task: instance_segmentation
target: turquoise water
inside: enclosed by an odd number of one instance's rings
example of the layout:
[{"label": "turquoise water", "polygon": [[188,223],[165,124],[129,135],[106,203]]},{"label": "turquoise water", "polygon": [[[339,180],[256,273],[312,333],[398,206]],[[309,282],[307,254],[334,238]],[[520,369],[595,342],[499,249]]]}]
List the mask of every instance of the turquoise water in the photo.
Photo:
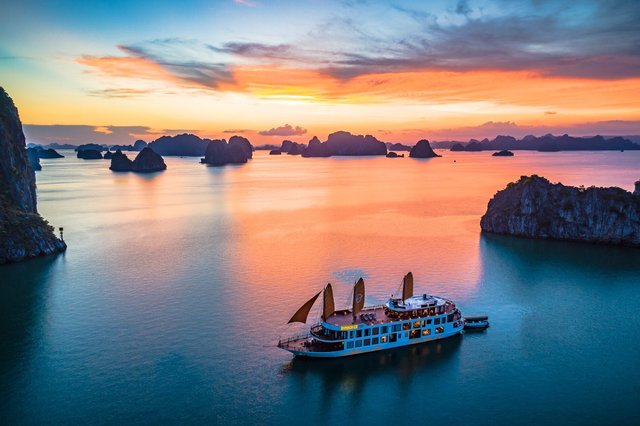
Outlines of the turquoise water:
[{"label": "turquoise water", "polygon": [[[487,153],[445,153],[443,158],[427,160],[372,158],[307,159],[259,154],[245,167],[205,168],[194,158],[167,158],[168,171],[146,176],[111,173],[107,161],[86,161],[68,158],[42,161],[44,170],[38,172],[39,210],[55,227],[64,226],[69,250],[64,255],[0,267],[0,424],[377,424],[384,423],[509,424],[606,424],[637,421],[640,414],[640,250],[480,235],[479,220],[491,195],[521,175],[535,173],[566,184],[632,187],[640,175],[640,153],[518,153],[512,158],[493,158]],[[449,297],[468,315],[488,313],[492,328],[424,345],[344,359],[313,361],[297,359],[274,346],[279,338],[302,330],[285,324],[292,313],[327,282],[333,282],[337,306],[345,306],[353,280],[365,277],[368,304],[380,303],[397,289],[405,272],[413,271],[416,290]]]}]

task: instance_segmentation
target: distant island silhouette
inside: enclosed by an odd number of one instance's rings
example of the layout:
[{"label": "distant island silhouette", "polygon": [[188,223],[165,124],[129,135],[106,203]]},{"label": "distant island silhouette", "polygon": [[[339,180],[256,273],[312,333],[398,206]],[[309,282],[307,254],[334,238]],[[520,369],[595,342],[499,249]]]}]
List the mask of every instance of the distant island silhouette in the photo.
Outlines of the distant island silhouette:
[{"label": "distant island silhouette", "polygon": [[475,151],[530,150],[544,152],[573,151],[626,150],[640,150],[640,145],[635,143],[628,139],[619,136],[608,138],[602,136],[584,137],[574,137],[566,134],[559,136],[555,136],[550,133],[540,137],[529,135],[521,139],[517,139],[512,136],[508,136],[500,135],[491,140],[486,138],[482,140],[472,139],[466,143],[462,142],[450,141],[433,142],[432,146],[441,149],[449,149],[452,151]]}]

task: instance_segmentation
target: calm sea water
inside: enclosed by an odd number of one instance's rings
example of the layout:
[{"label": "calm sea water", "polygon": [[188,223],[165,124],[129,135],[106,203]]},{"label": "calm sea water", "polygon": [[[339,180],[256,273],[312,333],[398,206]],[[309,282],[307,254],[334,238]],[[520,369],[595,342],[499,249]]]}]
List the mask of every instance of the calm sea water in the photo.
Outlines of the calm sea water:
[{"label": "calm sea water", "polygon": [[[639,421],[640,408],[640,250],[480,235],[479,220],[491,195],[521,175],[535,173],[566,184],[631,187],[640,176],[640,152],[555,153],[551,154],[518,152],[514,158],[493,158],[487,153],[446,153],[444,158],[427,160],[368,158],[307,159],[259,154],[243,167],[207,168],[193,158],[167,158],[168,171],[146,176],[109,172],[107,161],[82,161],[67,152],[68,158],[45,161],[37,177],[40,212],[55,226],[64,226],[69,249],[65,255],[0,267],[0,424],[429,424],[606,424]],[[413,271],[416,291],[452,297],[466,315],[488,313],[492,325],[489,330],[408,348],[332,361],[296,359],[274,346],[279,338],[302,330],[285,324],[292,313],[327,282],[333,283],[338,307],[345,305],[353,282],[361,276],[366,280],[368,304],[380,303],[399,288],[403,274]]]}]

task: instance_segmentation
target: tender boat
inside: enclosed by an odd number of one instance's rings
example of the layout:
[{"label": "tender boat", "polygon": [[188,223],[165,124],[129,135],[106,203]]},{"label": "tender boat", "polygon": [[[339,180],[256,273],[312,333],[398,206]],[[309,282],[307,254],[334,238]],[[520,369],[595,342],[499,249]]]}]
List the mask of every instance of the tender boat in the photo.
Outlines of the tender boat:
[{"label": "tender boat", "polygon": [[481,316],[468,316],[464,318],[464,324],[465,322],[464,329],[467,330],[482,330],[488,328],[489,326],[488,316],[483,315]]},{"label": "tender boat", "polygon": [[403,278],[401,299],[392,297],[383,305],[364,307],[365,287],[364,281],[361,277],[354,285],[351,309],[336,310],[331,284],[329,284],[298,309],[288,322],[306,323],[310,310],[322,293],[323,300],[321,321],[311,326],[309,333],[278,341],[278,346],[298,356],[315,357],[341,357],[417,344],[454,336],[463,330],[465,322],[460,311],[452,301],[444,298],[425,294],[413,296],[413,276],[411,272]]}]

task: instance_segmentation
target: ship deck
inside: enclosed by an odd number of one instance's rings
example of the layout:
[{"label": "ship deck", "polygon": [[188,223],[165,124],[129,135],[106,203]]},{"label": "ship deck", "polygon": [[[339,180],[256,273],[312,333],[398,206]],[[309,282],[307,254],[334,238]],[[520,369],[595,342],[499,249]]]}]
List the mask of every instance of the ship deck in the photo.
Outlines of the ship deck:
[{"label": "ship deck", "polygon": [[[364,324],[368,325],[381,324],[398,321],[397,317],[395,320],[387,315],[385,312],[384,306],[375,306],[373,307],[365,308],[354,319],[350,311],[338,311],[325,321],[331,325],[340,326],[359,325]],[[360,314],[375,314],[375,319],[372,321],[361,318]]]}]

